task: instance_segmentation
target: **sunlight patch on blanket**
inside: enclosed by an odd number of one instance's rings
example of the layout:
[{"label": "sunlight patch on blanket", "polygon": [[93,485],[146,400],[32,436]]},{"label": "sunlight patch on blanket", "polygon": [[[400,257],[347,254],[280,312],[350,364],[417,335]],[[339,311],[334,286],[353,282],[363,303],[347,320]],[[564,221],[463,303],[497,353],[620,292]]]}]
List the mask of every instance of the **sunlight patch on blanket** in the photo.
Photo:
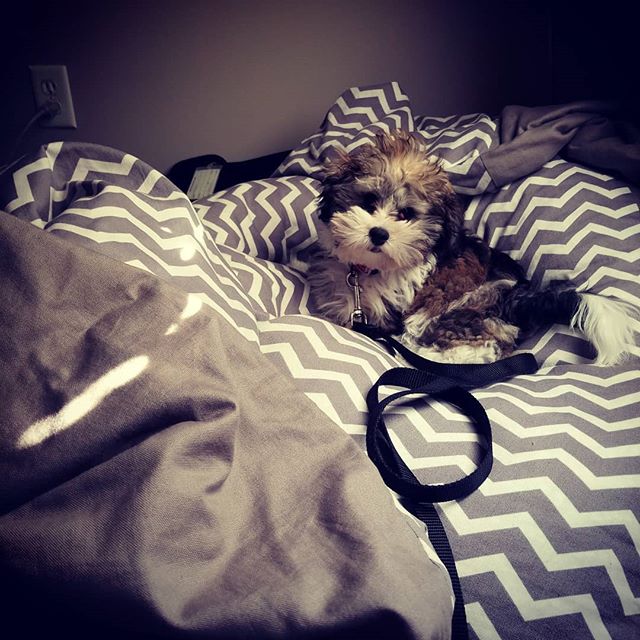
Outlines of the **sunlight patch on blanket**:
[{"label": "sunlight patch on blanket", "polygon": [[197,245],[195,241],[191,238],[187,238],[184,246],[180,250],[180,259],[186,262],[192,260],[195,255],[197,251]]},{"label": "sunlight patch on blanket", "polygon": [[186,304],[180,315],[178,322],[171,324],[164,335],[170,335],[176,333],[179,327],[179,324],[185,320],[193,316],[199,312],[203,305],[202,299],[198,296],[194,294],[189,294],[187,300]]},{"label": "sunlight patch on blanket", "polygon": [[32,424],[20,437],[17,444],[20,449],[38,445],[53,435],[72,426],[93,410],[109,395],[117,389],[124,386],[134,380],[148,367],[150,360],[148,356],[144,355],[130,358],[96,380],[75,398],[70,401],[55,414],[46,417]]}]

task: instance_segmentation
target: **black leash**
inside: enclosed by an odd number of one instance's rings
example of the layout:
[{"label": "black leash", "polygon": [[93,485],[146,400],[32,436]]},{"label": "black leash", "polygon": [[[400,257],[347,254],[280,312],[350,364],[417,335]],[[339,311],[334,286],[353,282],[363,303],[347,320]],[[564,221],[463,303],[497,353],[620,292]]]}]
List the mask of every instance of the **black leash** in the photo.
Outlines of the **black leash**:
[{"label": "black leash", "polygon": [[[489,364],[447,364],[430,361],[416,354],[389,335],[367,324],[357,321],[352,323],[353,329],[383,344],[393,353],[397,351],[415,368],[398,367],[383,373],[367,394],[368,419],[366,439],[367,451],[388,486],[409,501],[407,508],[426,524],[429,538],[450,576],[455,597],[455,602],[452,620],[452,640],[468,640],[468,630],[463,596],[451,548],[443,525],[433,503],[459,499],[475,491],[489,475],[493,462],[491,426],[484,408],[468,391],[520,375],[534,373],[539,367],[532,354],[521,354]],[[470,418],[478,432],[487,441],[486,452],[477,468],[467,476],[448,484],[429,485],[421,484],[404,462],[392,443],[383,416],[384,409],[391,403],[405,396],[413,394],[422,394],[454,405]],[[405,389],[379,400],[379,388],[385,384]]]}]

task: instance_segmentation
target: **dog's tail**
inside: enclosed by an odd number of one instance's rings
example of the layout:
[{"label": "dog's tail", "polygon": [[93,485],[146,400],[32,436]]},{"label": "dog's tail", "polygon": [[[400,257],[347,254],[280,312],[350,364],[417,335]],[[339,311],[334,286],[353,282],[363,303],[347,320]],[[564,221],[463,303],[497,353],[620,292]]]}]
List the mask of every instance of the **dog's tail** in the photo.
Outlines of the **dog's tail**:
[{"label": "dog's tail", "polygon": [[503,308],[505,319],[521,328],[525,335],[555,323],[564,324],[582,332],[595,348],[597,352],[596,365],[613,365],[627,357],[634,344],[634,319],[638,317],[639,310],[629,303],[595,294],[578,292],[575,288],[564,285],[550,286],[544,289],[536,289],[527,282],[517,285],[508,292],[503,300]]}]

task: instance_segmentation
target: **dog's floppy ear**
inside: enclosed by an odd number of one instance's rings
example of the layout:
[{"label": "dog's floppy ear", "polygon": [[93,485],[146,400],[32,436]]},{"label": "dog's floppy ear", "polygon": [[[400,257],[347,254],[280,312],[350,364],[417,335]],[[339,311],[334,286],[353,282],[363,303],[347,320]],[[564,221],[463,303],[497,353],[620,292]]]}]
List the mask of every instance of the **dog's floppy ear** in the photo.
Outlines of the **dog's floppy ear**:
[{"label": "dog's floppy ear", "polygon": [[320,171],[320,178],[323,183],[331,182],[335,182],[346,179],[354,168],[353,160],[347,151],[341,148],[333,148],[323,157],[322,164]]},{"label": "dog's floppy ear", "polygon": [[325,156],[321,173],[322,189],[319,204],[319,217],[325,223],[329,222],[334,212],[344,208],[349,202],[351,191],[349,185],[358,171],[359,166],[354,155],[347,153],[344,149],[334,148],[330,156]]},{"label": "dog's floppy ear", "polygon": [[453,190],[447,190],[437,201],[432,207],[432,211],[438,213],[442,221],[442,231],[439,239],[434,248],[434,251],[440,261],[444,260],[459,253],[464,235],[464,213],[460,200]]}]

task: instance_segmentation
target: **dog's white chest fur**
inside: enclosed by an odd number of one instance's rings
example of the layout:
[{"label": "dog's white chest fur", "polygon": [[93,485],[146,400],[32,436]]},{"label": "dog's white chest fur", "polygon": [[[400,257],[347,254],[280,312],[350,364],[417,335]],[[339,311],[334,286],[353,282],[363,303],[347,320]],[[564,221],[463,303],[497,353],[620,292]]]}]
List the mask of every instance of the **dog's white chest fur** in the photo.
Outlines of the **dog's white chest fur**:
[{"label": "dog's white chest fur", "polygon": [[[417,291],[421,289],[426,279],[434,268],[434,262],[427,262],[411,269],[402,271],[398,270],[368,274],[364,272],[359,273],[359,280],[361,305],[369,323],[385,330],[393,329],[397,321],[393,311],[405,311],[411,307]],[[313,264],[309,271],[308,276],[320,314],[342,325],[348,325],[355,306],[355,298],[353,290],[346,281],[350,270],[348,266],[334,259],[329,259]]]}]

